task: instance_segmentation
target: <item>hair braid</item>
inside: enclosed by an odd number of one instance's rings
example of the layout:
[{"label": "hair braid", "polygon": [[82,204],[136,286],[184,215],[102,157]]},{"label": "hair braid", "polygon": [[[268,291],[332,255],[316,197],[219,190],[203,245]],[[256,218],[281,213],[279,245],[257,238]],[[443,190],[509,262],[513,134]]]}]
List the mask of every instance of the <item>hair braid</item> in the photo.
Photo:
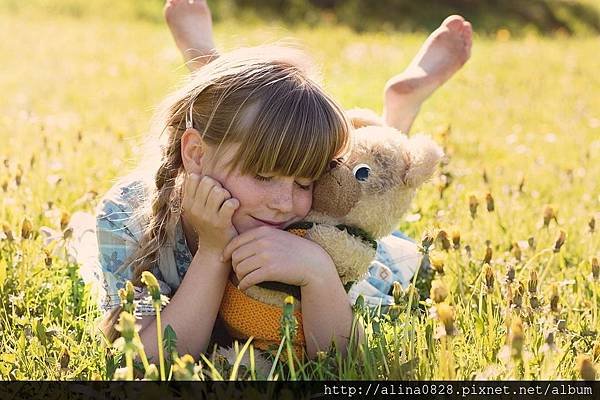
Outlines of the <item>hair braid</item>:
[{"label": "hair braid", "polygon": [[155,184],[156,188],[151,201],[151,210],[149,222],[142,238],[140,247],[133,262],[133,281],[135,285],[140,285],[142,272],[150,269],[160,258],[160,249],[170,239],[173,234],[170,229],[175,221],[175,217],[181,213],[181,184],[177,179],[182,168],[182,162],[180,150],[181,135],[174,133],[171,137],[163,155],[162,162],[155,175]]},{"label": "hair braid", "polygon": [[[181,210],[180,188],[182,183],[177,180],[182,168],[180,149],[181,135],[176,133],[180,130],[172,127],[175,131],[168,142],[170,142],[162,156],[162,162],[155,175],[155,184],[156,188],[151,201],[151,205],[149,222],[140,240],[141,245],[131,256],[130,261],[133,271],[133,285],[141,286],[141,273],[150,269],[160,258],[160,249],[168,239],[170,223],[180,214]],[[114,329],[123,307],[119,306],[109,312],[100,326],[107,339],[111,342],[119,338],[119,332]]]}]

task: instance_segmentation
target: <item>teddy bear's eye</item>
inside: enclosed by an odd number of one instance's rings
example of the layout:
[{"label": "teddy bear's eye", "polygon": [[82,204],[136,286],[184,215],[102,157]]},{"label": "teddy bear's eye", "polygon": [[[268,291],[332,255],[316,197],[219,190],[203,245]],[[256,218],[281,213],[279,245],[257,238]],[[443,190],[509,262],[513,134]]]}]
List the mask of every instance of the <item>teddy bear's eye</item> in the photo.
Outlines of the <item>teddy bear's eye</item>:
[{"label": "teddy bear's eye", "polygon": [[371,168],[366,164],[359,164],[353,168],[353,174],[358,181],[365,181],[368,179],[370,172]]}]

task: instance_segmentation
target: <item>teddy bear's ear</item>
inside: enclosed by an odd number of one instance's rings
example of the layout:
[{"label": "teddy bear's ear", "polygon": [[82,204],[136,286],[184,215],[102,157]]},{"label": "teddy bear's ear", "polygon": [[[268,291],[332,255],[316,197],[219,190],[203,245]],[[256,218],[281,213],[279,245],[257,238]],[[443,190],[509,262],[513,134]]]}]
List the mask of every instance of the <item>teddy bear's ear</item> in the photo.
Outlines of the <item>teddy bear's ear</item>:
[{"label": "teddy bear's ear", "polygon": [[384,126],[383,119],[373,111],[369,109],[359,108],[354,108],[346,111],[346,113],[352,125],[352,127],[356,129],[368,126]]},{"label": "teddy bear's ear", "polygon": [[443,151],[440,146],[435,143],[431,138],[421,135],[416,135],[408,139],[407,155],[408,163],[404,180],[406,185],[410,187],[417,187],[431,177],[438,163],[444,155]]}]

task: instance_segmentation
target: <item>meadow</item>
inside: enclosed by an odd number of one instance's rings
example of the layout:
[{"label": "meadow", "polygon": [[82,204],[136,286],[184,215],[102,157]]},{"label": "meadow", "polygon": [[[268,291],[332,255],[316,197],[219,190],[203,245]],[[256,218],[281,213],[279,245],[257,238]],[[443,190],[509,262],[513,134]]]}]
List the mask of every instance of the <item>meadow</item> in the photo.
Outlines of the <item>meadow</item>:
[{"label": "meadow", "polygon": [[[386,310],[355,309],[367,329],[368,343],[342,360],[337,354],[323,354],[316,360],[292,368],[278,363],[272,379],[594,379],[600,356],[600,266],[600,95],[598,36],[530,35],[513,38],[507,29],[492,35],[476,35],[472,58],[461,71],[425,103],[412,131],[428,133],[443,145],[448,157],[433,180],[420,191],[399,229],[421,242],[436,266],[434,289],[416,299],[414,290],[398,290],[398,303]],[[100,197],[144,156],[141,145],[155,105],[187,75],[165,25],[151,20],[118,18],[108,14],[88,12],[84,16],[0,7],[0,93],[0,317],[0,379],[113,379],[120,352],[107,346],[96,325],[102,315],[78,273],[79,266],[65,259],[65,245],[71,238],[66,226],[75,211],[92,212]],[[381,111],[383,83],[406,65],[425,37],[425,33],[377,32],[359,34],[338,25],[288,28],[252,19],[245,21],[222,20],[214,27],[221,50],[291,38],[303,45],[321,67],[324,87],[345,107],[367,107]],[[173,378],[217,377],[204,359],[200,370],[186,357],[175,362]],[[255,375],[235,368],[222,377],[251,378]],[[54,231],[57,240],[46,246],[42,231]]]}]

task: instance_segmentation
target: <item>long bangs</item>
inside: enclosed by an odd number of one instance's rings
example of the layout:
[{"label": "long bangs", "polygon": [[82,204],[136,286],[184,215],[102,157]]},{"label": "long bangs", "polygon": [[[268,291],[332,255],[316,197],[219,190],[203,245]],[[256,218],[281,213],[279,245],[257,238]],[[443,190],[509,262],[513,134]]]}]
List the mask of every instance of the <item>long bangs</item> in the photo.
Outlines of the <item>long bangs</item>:
[{"label": "long bangs", "polygon": [[241,173],[274,173],[279,175],[318,179],[326,170],[330,161],[340,155],[347,147],[349,125],[343,112],[335,103],[309,82],[305,81],[300,84],[291,80],[283,80],[269,89],[268,96],[259,96],[245,111],[253,115],[245,119],[247,124],[236,124],[238,129],[245,132],[236,136],[241,139],[238,153],[232,161],[233,166],[240,165]]}]

